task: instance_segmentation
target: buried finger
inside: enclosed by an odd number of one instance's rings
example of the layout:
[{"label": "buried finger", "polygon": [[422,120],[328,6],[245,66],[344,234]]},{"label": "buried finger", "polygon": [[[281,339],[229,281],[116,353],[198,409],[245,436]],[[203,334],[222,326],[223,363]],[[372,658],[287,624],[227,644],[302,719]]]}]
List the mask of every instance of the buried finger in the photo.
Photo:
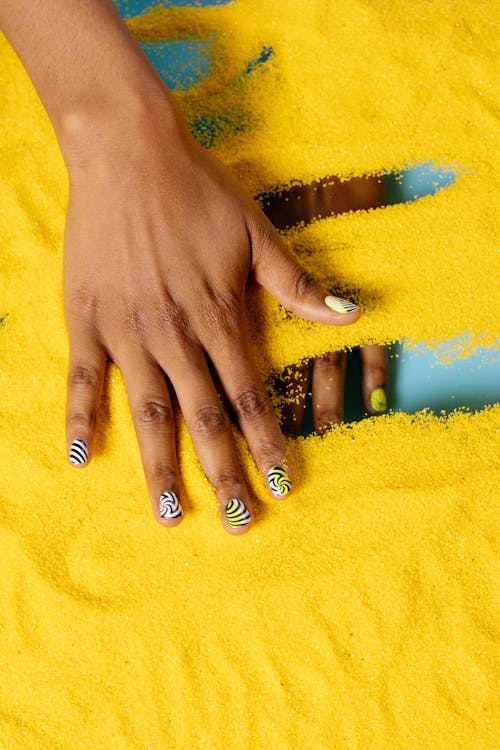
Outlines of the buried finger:
[{"label": "buried finger", "polygon": [[314,359],[312,366],[312,408],[313,424],[315,431],[319,433],[323,432],[334,424],[338,424],[343,421],[344,407],[344,388],[346,373],[347,356],[345,351],[334,351]]},{"label": "buried finger", "polygon": [[378,345],[368,345],[360,348],[360,356],[362,372],[361,383],[363,398],[367,411],[373,415],[385,412],[388,406],[387,395],[387,356],[385,347]]}]

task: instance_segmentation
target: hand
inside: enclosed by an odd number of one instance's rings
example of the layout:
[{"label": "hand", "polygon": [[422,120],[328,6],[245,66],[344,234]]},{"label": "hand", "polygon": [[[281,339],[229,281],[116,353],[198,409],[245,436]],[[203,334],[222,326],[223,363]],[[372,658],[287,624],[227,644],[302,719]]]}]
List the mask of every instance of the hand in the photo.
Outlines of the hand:
[{"label": "hand", "polygon": [[[109,0],[48,0],[34,4],[29,0],[0,0],[0,25],[26,66],[52,122],[68,170],[70,189],[64,248],[64,299],[70,346],[67,407],[68,460],[80,467],[91,459],[96,418],[108,355],[120,367],[125,381],[155,518],[168,527],[181,521],[170,386],[174,389],[204,470],[219,498],[222,523],[229,533],[241,534],[251,526],[251,510],[228,420],[219,395],[220,389],[232,406],[256,462],[275,497],[284,497],[292,487],[286,471],[284,442],[265,390],[247,351],[244,292],[250,272],[288,309],[310,320],[336,325],[355,322],[360,314],[356,307],[332,297],[289,256],[273,227],[231,175],[193,140],[165,87]],[[214,367],[220,386],[210,376],[209,363]]]},{"label": "hand", "polygon": [[[286,368],[280,383],[275,384],[283,403],[282,414],[282,426],[285,434],[296,437],[302,434],[306,397],[311,392],[313,429],[320,434],[335,424],[342,424],[344,416],[344,389],[348,356],[345,351],[335,351],[313,359],[309,363]],[[259,197],[266,214],[277,228],[284,229],[299,223],[348,211],[379,207],[384,204],[384,194],[382,182],[376,178],[355,178],[347,182],[341,182],[338,178],[330,177],[307,185],[299,185],[264,196]],[[369,345],[360,348],[361,374],[361,391],[367,411],[374,415],[382,413],[387,409],[387,358],[385,346]]]},{"label": "hand", "polygon": [[221,520],[228,533],[239,534],[251,528],[251,507],[232,437],[230,424],[208,364],[212,363],[222,391],[232,407],[255,460],[273,496],[283,498],[290,489],[284,441],[266,391],[247,350],[244,291],[250,273],[290,311],[312,321],[342,325],[356,321],[361,313],[354,306],[338,301],[339,313],[324,304],[328,291],[308,275],[288,253],[272,225],[224,167],[197,144],[181,124],[173,128],[169,106],[157,96],[140,117],[127,116],[122,124],[115,119],[88,138],[85,126],[65,153],[70,189],[64,247],[64,282],[65,312],[70,342],[67,413],[67,440],[70,462],[84,466],[91,459],[96,416],[102,389],[107,355],[119,366],[124,378],[155,518],[163,525],[174,526],[181,520],[173,412],[169,386],[173,387],[203,468],[219,499]]}]

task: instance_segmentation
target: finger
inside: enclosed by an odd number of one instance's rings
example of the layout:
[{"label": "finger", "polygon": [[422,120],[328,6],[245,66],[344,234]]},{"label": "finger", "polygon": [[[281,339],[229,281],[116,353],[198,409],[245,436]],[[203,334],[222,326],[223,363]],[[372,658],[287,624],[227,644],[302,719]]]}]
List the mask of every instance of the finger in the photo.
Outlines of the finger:
[{"label": "finger", "polygon": [[373,345],[360,347],[360,355],[362,371],[362,392],[365,405],[368,411],[373,414],[380,414],[387,410],[387,358],[385,346]]},{"label": "finger", "polygon": [[356,304],[332,293],[306,271],[291,255],[273,228],[269,224],[269,232],[258,228],[253,244],[254,273],[257,282],[267,289],[286,309],[307,320],[333,325],[344,325],[353,323],[359,319],[361,313]]},{"label": "finger", "polygon": [[175,421],[170,397],[163,373],[158,366],[145,352],[136,350],[123,354],[117,363],[121,370],[127,391],[129,403],[137,437],[146,480],[155,518],[161,524],[167,526],[176,526],[182,521],[183,511],[179,500],[178,473],[175,439]]},{"label": "finger", "polygon": [[204,355],[193,350],[167,359],[163,354],[159,359],[160,365],[167,369],[197,454],[205,474],[215,490],[220,506],[220,515],[223,526],[229,533],[237,535],[247,532],[252,524],[252,515],[246,487],[236,451],[230,422],[211,378]]},{"label": "finger", "polygon": [[252,361],[246,345],[240,334],[234,331],[230,334],[213,339],[207,350],[216,369],[223,388],[237,417],[239,425],[259,470],[262,474],[272,495],[280,500],[291,492],[291,480],[286,465],[285,455],[286,449],[284,440],[268,394]]},{"label": "finger", "polygon": [[72,329],[70,333],[70,352],[68,368],[67,389],[66,420],[67,453],[70,464],[79,467],[85,465],[91,460],[97,412],[101,398],[106,364],[106,353],[88,328]]},{"label": "finger", "polygon": [[297,437],[302,434],[306,400],[310,385],[310,381],[311,363],[300,365],[291,365],[284,370],[276,388],[277,395],[281,403],[281,426],[284,434],[290,437]]},{"label": "finger", "polygon": [[345,351],[336,351],[314,359],[312,367],[312,402],[313,424],[315,431],[319,433],[323,432],[334,424],[338,424],[343,421],[344,403],[344,387],[346,374],[347,356]]},{"label": "finger", "polygon": [[384,186],[381,178],[366,176],[356,177],[344,182],[335,176],[328,176],[310,183],[289,186],[257,197],[258,202],[262,204],[263,211],[277,229],[284,229],[305,222],[310,222],[315,218],[331,216],[349,211],[362,210],[382,206],[385,201]]}]

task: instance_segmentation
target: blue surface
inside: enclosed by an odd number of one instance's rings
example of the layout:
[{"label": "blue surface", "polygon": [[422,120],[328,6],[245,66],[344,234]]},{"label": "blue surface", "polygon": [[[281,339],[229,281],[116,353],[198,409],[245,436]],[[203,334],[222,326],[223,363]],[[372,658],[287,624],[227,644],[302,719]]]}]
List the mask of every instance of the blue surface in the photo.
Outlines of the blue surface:
[{"label": "blue surface", "polygon": [[[436,354],[423,344],[411,349],[405,348],[404,342],[398,342],[388,347],[389,408],[394,411],[401,411],[412,413],[428,408],[436,413],[449,413],[460,407],[478,411],[486,405],[500,402],[500,351],[479,349],[473,356],[443,364]],[[360,390],[361,371],[358,351],[349,354],[345,396],[345,421],[355,421],[367,417]]]},{"label": "blue surface", "polygon": [[386,203],[390,205],[403,202],[411,202],[427,195],[432,194],[443,188],[455,183],[455,175],[450,167],[437,166],[429,161],[415,167],[409,168],[399,173],[393,173],[385,176],[384,180],[385,196]]},{"label": "blue surface", "polygon": [[414,351],[405,351],[402,345],[394,345],[390,350],[392,354],[398,355],[400,359],[392,359],[392,383],[391,392],[393,402],[398,409],[411,412],[427,407],[437,412],[442,411],[450,412],[460,406],[465,406],[474,410],[481,409],[486,405],[500,401],[500,352],[480,349],[472,356],[454,361],[450,364],[444,364],[428,349],[420,346]]},{"label": "blue surface", "polygon": [[210,50],[211,46],[210,42],[201,42],[194,40],[181,40],[172,42],[161,41],[157,42],[140,42],[141,47],[169,89],[178,89],[185,90],[192,86],[205,77],[208,73]]},{"label": "blue surface", "polygon": [[[389,348],[390,407],[396,410],[401,410],[413,413],[426,407],[438,412],[442,411],[449,412],[462,406],[474,410],[500,401],[500,351],[479,349],[472,357],[445,364],[424,345],[405,351],[404,344],[395,344]],[[387,204],[412,201],[453,184],[455,176],[450,168],[436,168],[430,161],[407,170],[400,175],[389,175],[385,181]],[[460,339],[444,344],[443,349],[450,351],[455,344],[460,350]],[[359,418],[360,412],[359,407],[352,412]]]},{"label": "blue surface", "polygon": [[[481,409],[486,405],[500,402],[500,351],[480,349],[472,356],[465,359],[456,359],[446,364],[423,343],[410,349],[402,341],[388,347],[388,400],[390,410],[412,413],[427,408],[437,413],[450,412],[458,408]],[[415,201],[424,196],[432,194],[453,184],[455,176],[450,167],[437,167],[430,161],[396,174],[387,175],[384,181],[387,204]],[[356,421],[368,416],[362,401],[359,384],[361,375],[359,355],[356,351],[349,355],[345,399],[345,421]],[[443,343],[443,351],[460,350],[461,339]]]},{"label": "blue surface", "polygon": [[167,8],[172,6],[176,7],[218,5],[224,5],[232,0],[112,0],[123,18],[130,18],[145,13],[153,8],[162,7]]},{"label": "blue surface", "polygon": [[[389,407],[394,410],[400,410],[412,413],[425,408],[448,412],[461,407],[480,409],[485,405],[500,402],[500,352],[481,350],[471,357],[444,365],[423,345],[412,351],[405,350],[403,343],[389,347]],[[148,42],[140,45],[169,88],[186,89],[208,74],[211,43],[192,40],[173,42]],[[384,182],[387,204],[411,202],[449,186],[456,180],[451,167],[435,165],[429,161],[401,172],[386,175]],[[247,119],[243,112],[231,120],[223,113],[215,120],[200,119],[190,124],[192,131],[204,146],[210,147],[218,140],[245,127]],[[346,391],[345,421],[357,420],[367,416],[361,399],[360,384],[359,354],[354,352],[349,356]],[[219,5],[227,4],[229,0],[113,0],[124,18],[140,15],[153,7]],[[265,64],[274,52],[270,46],[263,46],[253,59],[249,60],[241,75],[248,75],[259,65]]]}]

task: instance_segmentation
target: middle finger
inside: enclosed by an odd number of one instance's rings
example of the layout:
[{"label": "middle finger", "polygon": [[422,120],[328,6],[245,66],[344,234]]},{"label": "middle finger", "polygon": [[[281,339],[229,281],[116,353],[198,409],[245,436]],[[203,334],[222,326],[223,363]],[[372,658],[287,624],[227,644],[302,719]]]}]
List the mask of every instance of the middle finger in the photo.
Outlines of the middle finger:
[{"label": "middle finger", "polygon": [[338,424],[343,421],[344,405],[344,387],[346,375],[347,356],[345,351],[337,351],[328,353],[313,360],[312,369],[312,405],[313,425],[316,432],[323,432],[334,424]]},{"label": "middle finger", "polygon": [[186,344],[182,352],[177,351],[175,356],[170,356],[164,351],[159,353],[158,361],[171,380],[198,457],[206,476],[215,489],[220,505],[221,520],[226,530],[232,534],[243,534],[252,526],[252,517],[247,490],[236,451],[230,422],[211,378],[206,360],[203,352],[193,345]]}]

